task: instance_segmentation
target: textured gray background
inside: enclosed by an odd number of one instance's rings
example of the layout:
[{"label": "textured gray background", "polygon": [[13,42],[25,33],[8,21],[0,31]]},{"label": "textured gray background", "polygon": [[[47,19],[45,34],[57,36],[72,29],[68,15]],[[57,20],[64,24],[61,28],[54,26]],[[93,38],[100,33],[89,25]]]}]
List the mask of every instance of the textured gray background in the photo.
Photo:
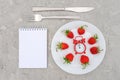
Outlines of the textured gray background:
[{"label": "textured gray background", "polygon": [[[120,48],[120,27],[120,0],[0,0],[0,80],[51,80],[55,79],[60,80],[120,80]],[[50,47],[52,39],[57,29],[61,26],[68,22],[72,21],[74,20],[44,20],[41,22],[36,22],[38,23],[32,22],[27,22],[27,17],[28,17],[32,16],[31,7],[33,6],[37,6],[56,7],[79,6],[94,6],[96,10],[87,13],[83,13],[63,12],[65,11],[57,12],[41,12],[41,14],[45,16],[50,15],[76,15],[81,16],[81,20],[89,22],[95,25],[102,31],[104,35],[106,40],[107,48],[106,55],[101,65],[95,70],[87,74],[83,75],[72,75],[65,72],[60,69],[54,62],[52,58],[51,53]],[[22,26],[30,27],[33,26],[43,26],[47,27],[49,31],[48,32],[48,68],[46,69],[19,69],[18,66],[18,28]]]}]

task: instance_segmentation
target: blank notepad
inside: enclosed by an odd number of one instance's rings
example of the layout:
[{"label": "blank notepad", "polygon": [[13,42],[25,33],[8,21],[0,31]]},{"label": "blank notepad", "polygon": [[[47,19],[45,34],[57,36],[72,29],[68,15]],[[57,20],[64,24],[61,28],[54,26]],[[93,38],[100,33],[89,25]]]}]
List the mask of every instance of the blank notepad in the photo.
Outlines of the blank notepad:
[{"label": "blank notepad", "polygon": [[19,31],[19,68],[47,68],[47,29],[45,28],[20,28]]}]

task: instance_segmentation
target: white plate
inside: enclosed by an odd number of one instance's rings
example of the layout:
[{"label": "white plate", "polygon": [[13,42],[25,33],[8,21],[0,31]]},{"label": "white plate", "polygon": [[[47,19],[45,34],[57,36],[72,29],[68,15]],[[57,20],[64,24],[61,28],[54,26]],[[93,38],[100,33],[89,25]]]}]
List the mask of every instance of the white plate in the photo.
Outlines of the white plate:
[{"label": "white plate", "polygon": [[[55,62],[63,71],[73,74],[85,74],[92,71],[98,67],[102,61],[105,55],[106,47],[105,41],[104,37],[99,29],[93,25],[87,22],[81,21],[72,21],[74,22],[70,22],[64,25],[58,30],[54,36],[53,41],[52,39],[51,49],[53,58]],[[74,54],[75,52],[73,48],[74,44],[73,45],[73,40],[68,38],[64,35],[62,31],[67,29],[71,30],[74,34],[76,36],[78,36],[77,29],[79,27],[83,25],[87,25],[88,27],[85,28],[86,32],[83,36],[84,37],[87,39],[89,38],[91,36],[95,34],[97,34],[99,39],[98,39],[96,44],[92,45],[89,45],[87,42],[87,40],[86,41],[86,45],[87,47],[85,56],[86,54],[89,58],[90,59],[89,64],[85,69],[82,69],[82,66],[80,62],[80,58],[81,54],[77,54],[77,55]],[[63,57],[67,54],[69,53],[73,53],[75,57],[74,58],[73,62],[70,64],[64,64],[64,62]],[[56,51],[56,46],[58,42],[65,42],[69,44],[69,48],[65,50],[60,51]],[[102,51],[98,54],[95,55],[91,54],[89,50],[91,46],[99,46],[100,49],[103,49],[103,51]]]}]

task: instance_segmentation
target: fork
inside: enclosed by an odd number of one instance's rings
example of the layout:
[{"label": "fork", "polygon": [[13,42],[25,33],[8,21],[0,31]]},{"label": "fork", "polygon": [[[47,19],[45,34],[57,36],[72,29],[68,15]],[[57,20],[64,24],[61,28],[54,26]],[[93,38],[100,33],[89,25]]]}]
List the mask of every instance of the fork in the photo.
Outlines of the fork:
[{"label": "fork", "polygon": [[80,19],[80,17],[78,16],[49,16],[45,17],[39,14],[35,14],[34,17],[35,18],[29,21],[42,21],[44,19]]}]

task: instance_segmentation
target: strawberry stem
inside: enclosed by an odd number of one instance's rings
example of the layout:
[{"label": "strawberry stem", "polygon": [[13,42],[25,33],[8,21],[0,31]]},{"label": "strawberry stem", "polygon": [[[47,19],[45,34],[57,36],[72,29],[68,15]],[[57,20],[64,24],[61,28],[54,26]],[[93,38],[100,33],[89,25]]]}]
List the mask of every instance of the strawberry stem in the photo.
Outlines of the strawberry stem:
[{"label": "strawberry stem", "polygon": [[65,32],[65,30],[60,31],[63,32]]},{"label": "strawberry stem", "polygon": [[89,27],[87,25],[83,25],[82,27]]},{"label": "strawberry stem", "polygon": [[82,29],[85,27],[89,27],[87,25],[83,25],[79,28]]},{"label": "strawberry stem", "polygon": [[104,50],[99,48],[98,49],[98,53],[99,53]]},{"label": "strawberry stem", "polygon": [[85,26],[81,26],[80,29],[83,29],[84,27]]},{"label": "strawberry stem", "polygon": [[56,52],[58,52],[58,48],[56,48]]},{"label": "strawberry stem", "polygon": [[81,65],[83,66],[82,69],[86,69],[87,65],[89,65],[89,63],[85,63]]},{"label": "strawberry stem", "polygon": [[82,64],[83,67],[81,68],[84,69],[86,68],[86,64]]},{"label": "strawberry stem", "polygon": [[98,51],[103,51],[103,49],[102,49]]},{"label": "strawberry stem", "polygon": [[98,39],[98,35],[96,33],[94,36],[95,39]]}]

